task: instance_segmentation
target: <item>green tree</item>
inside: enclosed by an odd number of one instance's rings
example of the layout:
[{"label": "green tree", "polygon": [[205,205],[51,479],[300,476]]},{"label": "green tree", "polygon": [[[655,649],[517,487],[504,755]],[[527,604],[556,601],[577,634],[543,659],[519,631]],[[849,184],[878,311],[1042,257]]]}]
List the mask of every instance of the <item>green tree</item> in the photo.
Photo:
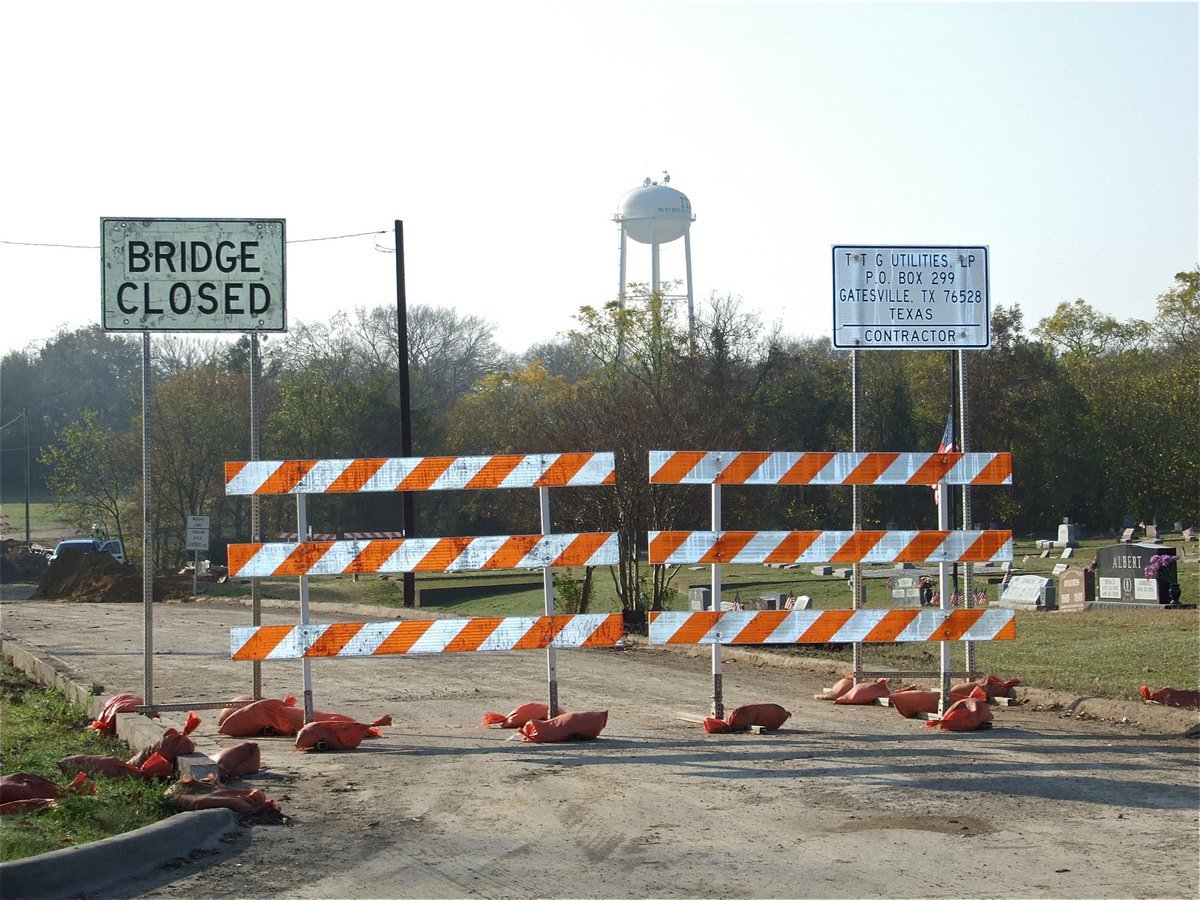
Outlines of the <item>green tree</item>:
[{"label": "green tree", "polygon": [[1160,347],[1178,355],[1177,362],[1185,367],[1200,360],[1200,266],[1193,270],[1176,274],[1175,278],[1176,284],[1157,298],[1157,314],[1153,325]]},{"label": "green tree", "polygon": [[235,528],[233,499],[225,495],[224,462],[249,458],[249,389],[247,376],[227,371],[215,359],[193,368],[185,368],[152,392],[151,443],[152,502],[156,564],[174,568],[186,561],[186,523],[189,515],[207,515],[210,519],[210,546],[219,562],[227,537]]},{"label": "green tree", "polygon": [[41,458],[49,470],[47,484],[59,502],[70,508],[77,525],[90,531],[91,524],[112,525],[109,534],[126,541],[128,519],[135,508],[134,492],[141,475],[141,454],[130,433],[119,434],[102,422],[99,413],[87,409],[80,419],[67,425],[56,434],[57,440],[43,450]]}]

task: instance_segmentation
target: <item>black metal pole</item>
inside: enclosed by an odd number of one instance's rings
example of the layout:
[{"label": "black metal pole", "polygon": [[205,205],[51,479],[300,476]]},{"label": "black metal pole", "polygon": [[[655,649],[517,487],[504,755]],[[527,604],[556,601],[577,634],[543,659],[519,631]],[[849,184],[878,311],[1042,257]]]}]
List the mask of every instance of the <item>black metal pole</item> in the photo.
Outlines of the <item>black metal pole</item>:
[{"label": "black metal pole", "polygon": [[22,412],[24,432],[25,456],[25,494],[24,498],[25,504],[25,543],[28,548],[31,544],[30,507],[30,452],[29,427],[27,407],[23,407]]},{"label": "black metal pole", "polygon": [[[397,298],[398,351],[401,428],[401,452],[404,457],[412,456],[411,411],[409,369],[409,350],[406,301],[403,225],[401,220],[395,220],[395,243]],[[412,493],[406,490],[402,495],[403,530],[406,539],[414,536],[414,505]],[[415,604],[415,577],[413,572],[405,572],[403,576],[403,603],[406,608],[413,608]]]}]

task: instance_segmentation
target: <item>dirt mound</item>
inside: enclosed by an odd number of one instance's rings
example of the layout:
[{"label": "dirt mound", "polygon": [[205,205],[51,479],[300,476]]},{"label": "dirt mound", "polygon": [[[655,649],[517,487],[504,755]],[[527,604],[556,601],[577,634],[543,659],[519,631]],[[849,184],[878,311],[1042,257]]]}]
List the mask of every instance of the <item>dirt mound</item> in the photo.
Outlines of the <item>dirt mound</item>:
[{"label": "dirt mound", "polygon": [[0,580],[5,583],[32,582],[38,581],[47,570],[48,562],[46,555],[32,551],[27,544],[9,539],[0,542]]},{"label": "dirt mound", "polygon": [[[33,599],[97,602],[143,602],[143,574],[131,566],[121,564],[108,553],[81,553],[68,551],[63,553],[46,571],[33,595]],[[153,600],[158,601],[173,599],[183,599],[191,595],[191,579],[174,576],[155,576],[153,584]]]}]

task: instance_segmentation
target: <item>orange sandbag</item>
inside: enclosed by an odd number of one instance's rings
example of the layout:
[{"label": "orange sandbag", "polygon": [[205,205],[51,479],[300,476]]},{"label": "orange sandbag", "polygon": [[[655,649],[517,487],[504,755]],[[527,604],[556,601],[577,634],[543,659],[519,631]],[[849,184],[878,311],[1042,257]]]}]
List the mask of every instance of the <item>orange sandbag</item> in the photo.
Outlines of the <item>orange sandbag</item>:
[{"label": "orange sandbag", "polygon": [[[218,716],[218,726],[222,725],[227,718],[241,706],[230,706],[222,709]],[[252,695],[241,694],[232,698],[232,702],[240,703],[246,701],[253,701]]]},{"label": "orange sandbag", "polygon": [[123,693],[112,696],[105,704],[98,718],[90,723],[89,727],[107,734],[115,734],[116,728],[116,715],[119,713],[134,712],[138,706],[144,705],[144,699],[140,696],[130,693]]},{"label": "orange sandbag", "polygon": [[60,795],[61,790],[55,782],[40,775],[22,772],[18,772],[0,777],[0,803],[6,803],[17,800],[36,799],[53,799]]},{"label": "orange sandbag", "polygon": [[912,718],[923,713],[936,713],[939,707],[940,697],[940,691],[910,689],[891,692],[889,696],[890,705],[906,718]]},{"label": "orange sandbag", "polygon": [[533,720],[545,720],[549,718],[549,704],[545,702],[529,702],[519,706],[507,715],[494,712],[485,712],[482,721],[482,725],[487,726],[497,724],[506,729],[516,729]]},{"label": "orange sandbag", "polygon": [[842,696],[854,686],[854,679],[852,673],[848,673],[841,679],[835,683],[829,691],[819,694],[813,695],[814,699],[823,700],[836,700]]},{"label": "orange sandbag", "polygon": [[940,720],[931,721],[926,723],[926,727],[936,727],[943,730],[961,732],[977,730],[983,727],[994,718],[990,707],[986,701],[975,697],[968,697],[952,703]]},{"label": "orange sandbag", "polygon": [[[262,699],[231,711],[219,725],[219,733],[233,737],[253,737],[265,735],[295,735],[303,723],[303,710],[295,707],[295,698],[290,696],[282,700],[271,698]],[[298,712],[300,721],[295,718]]]},{"label": "orange sandbag", "polygon": [[1200,691],[1176,689],[1169,687],[1164,687],[1152,693],[1146,685],[1141,685],[1140,690],[1141,694],[1147,702],[1156,702],[1166,705],[1184,708],[1200,708]]},{"label": "orange sandbag", "polygon": [[195,745],[188,735],[201,724],[201,720],[194,711],[190,711],[182,733],[173,727],[167,728],[160,739],[151,746],[142,750],[128,760],[129,764],[139,768],[154,754],[160,755],[173,765],[178,756],[194,752]]},{"label": "orange sandbag", "polygon": [[1021,683],[1019,679],[1004,680],[992,674],[988,674],[979,684],[987,694],[987,699],[990,701],[998,697],[1008,697],[1012,695],[1012,688]]},{"label": "orange sandbag", "polygon": [[191,776],[185,776],[166,790],[163,795],[177,808],[184,810],[194,810],[214,808],[229,808],[241,814],[260,813],[268,809],[278,811],[276,801],[267,797],[261,789],[238,789],[218,785],[213,775],[199,781]]},{"label": "orange sandbag", "polygon": [[791,714],[788,710],[777,704],[771,703],[761,703],[744,705],[734,708],[726,717],[726,721],[730,727],[731,731],[743,731],[755,726],[773,730],[781,727]]},{"label": "orange sandbag", "polygon": [[714,734],[745,731],[754,726],[773,730],[781,727],[790,716],[790,712],[778,704],[747,704],[731,710],[724,719],[708,717],[703,721],[705,732]]},{"label": "orange sandbag", "polygon": [[981,691],[983,699],[990,701],[998,697],[1010,697],[1012,687],[1021,683],[1018,678],[1005,681],[994,675],[990,674],[985,677],[973,682],[962,683],[951,687],[950,697],[953,702],[971,696],[981,696],[975,690]]},{"label": "orange sandbag", "polygon": [[873,682],[865,682],[855,685],[842,695],[835,699],[834,703],[844,705],[867,705],[873,703],[877,700],[889,696],[890,692],[886,678],[880,678]]},{"label": "orange sandbag", "polygon": [[368,724],[351,721],[335,720],[313,721],[301,728],[294,743],[297,750],[347,750],[357,748],[363,739],[369,735],[379,737],[380,732]]},{"label": "orange sandbag", "polygon": [[109,777],[119,777],[123,775],[141,775],[138,768],[114,756],[81,754],[64,758],[58,762],[59,769],[66,775],[73,776],[80,772],[103,775]]},{"label": "orange sandbag", "polygon": [[565,713],[547,720],[530,720],[518,729],[526,742],[547,743],[595,739],[607,724],[608,710],[600,711]]},{"label": "orange sandbag", "polygon": [[170,777],[174,772],[174,762],[168,759],[160,753],[155,752],[139,765],[139,774],[146,778],[163,778]]},{"label": "orange sandbag", "polygon": [[255,773],[261,770],[261,752],[258,744],[253,742],[245,742],[225,749],[217,754],[214,760],[219,768],[223,778],[234,778]]}]

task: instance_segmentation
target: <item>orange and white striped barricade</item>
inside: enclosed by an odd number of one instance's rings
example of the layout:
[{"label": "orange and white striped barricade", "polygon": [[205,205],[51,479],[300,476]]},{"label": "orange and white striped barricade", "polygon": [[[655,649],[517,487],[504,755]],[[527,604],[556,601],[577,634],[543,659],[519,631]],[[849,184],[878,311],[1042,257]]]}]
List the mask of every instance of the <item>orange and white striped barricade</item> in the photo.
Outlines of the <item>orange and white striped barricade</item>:
[{"label": "orange and white striped barricade", "polygon": [[650,451],[650,482],[656,484],[805,485],[935,485],[941,482],[958,485],[1007,485],[1012,483],[1011,453],[913,452],[778,452],[756,451]]},{"label": "orange and white striped barricade", "polygon": [[[300,577],[301,629],[308,629],[308,578],[312,575],[417,572],[452,572],[488,569],[542,568],[546,616],[553,617],[553,567],[606,565],[618,562],[618,542],[613,532],[551,534],[548,488],[615,485],[615,455],[610,452],[555,453],[461,456],[232,461],[224,464],[227,495],[291,494],[297,497],[297,535],[308,531],[305,497],[309,494],[538,488],[541,511],[541,535],[410,538],[395,533],[351,532],[349,540],[307,540],[294,543],[230,544],[228,550],[231,577]],[[557,712],[557,674],[553,640],[546,645],[551,715]],[[309,660],[313,653],[300,654],[304,667],[305,718],[312,715],[312,693]]]},{"label": "orange and white striped barricade", "polygon": [[615,460],[612,452],[561,453],[393,458],[359,458],[320,460],[258,461],[225,462],[226,493],[230,495],[301,494],[492,489],[590,486],[615,484]]},{"label": "orange and white striped barricade", "polygon": [[617,564],[618,558],[617,535],[611,532],[474,537],[456,537],[274,543],[229,544],[228,549],[229,576],[242,578],[358,574],[389,574],[409,572],[455,572],[500,569],[575,567]]},{"label": "orange and white striped barricade", "polygon": [[[916,452],[653,451],[649,451],[649,482],[660,485],[711,485],[711,531],[650,531],[650,564],[706,563],[710,565],[713,605],[719,609],[722,565],[733,563],[791,564],[805,562],[876,563],[937,562],[944,568],[946,564],[1012,560],[1012,532],[994,531],[765,531],[725,532],[721,525],[721,488],[725,485],[936,485],[940,484],[1001,485],[1012,484],[1012,459],[1010,453]],[[712,644],[713,716],[722,716],[720,641]]]},{"label": "orange and white striped barricade", "polygon": [[394,655],[436,654],[458,652],[513,651],[553,648],[608,648],[624,646],[623,618],[620,613],[519,617],[484,617],[286,626],[234,627],[231,632],[231,658],[235,660],[271,660],[305,658],[347,658]]},{"label": "orange and white striped barricade", "polygon": [[654,564],[725,564],[872,563],[881,564],[946,562],[950,563],[1010,561],[1013,557],[1012,532],[1004,530],[961,531],[858,531],[649,531],[649,563]]},{"label": "orange and white striped barricade", "polygon": [[892,609],[888,610],[837,610],[685,612],[661,612],[650,614],[649,643],[671,645],[823,644],[828,643],[1011,640],[1016,638],[1015,611],[1000,609]]}]

